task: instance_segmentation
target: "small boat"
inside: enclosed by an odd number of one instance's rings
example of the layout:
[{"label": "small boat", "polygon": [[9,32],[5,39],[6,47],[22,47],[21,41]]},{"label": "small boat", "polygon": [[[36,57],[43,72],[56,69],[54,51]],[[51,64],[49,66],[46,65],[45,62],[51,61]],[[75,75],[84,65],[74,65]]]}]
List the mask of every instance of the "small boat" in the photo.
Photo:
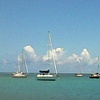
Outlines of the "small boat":
[{"label": "small boat", "polygon": [[13,77],[16,78],[26,78],[27,76],[28,75],[22,72],[15,72],[17,73],[13,73]]},{"label": "small boat", "polygon": [[[91,75],[88,77],[93,78],[99,78],[100,76],[100,74],[98,72],[96,73],[89,74]],[[98,68],[97,66],[98,69],[96,70],[99,70],[99,55],[98,58]]]},{"label": "small boat", "polygon": [[91,78],[99,78],[100,76],[100,74],[98,73],[94,73],[89,76]]},{"label": "small boat", "polygon": [[82,73],[78,73],[74,76],[81,77],[84,75]]},{"label": "small boat", "polygon": [[[55,59],[53,55],[52,54],[53,66],[54,64],[56,74],[50,74],[50,70],[45,70],[39,71],[40,73],[36,76],[37,80],[50,81],[55,81],[58,76],[57,71]],[[50,42],[49,40],[50,44],[49,44],[51,48],[51,52],[53,49],[52,42],[51,41],[51,37],[49,33],[49,38]],[[47,55],[49,56],[49,54]],[[49,57],[47,58],[49,59]]]},{"label": "small boat", "polygon": [[[22,54],[21,59],[22,57],[21,64],[22,65],[21,67],[19,61],[20,55],[18,55],[18,71],[14,73],[13,72],[13,77],[16,78],[26,78],[28,74],[28,70],[25,57],[24,58],[23,52],[22,50]],[[22,68],[24,67],[25,64],[25,67],[26,73],[22,72],[21,69]]]}]

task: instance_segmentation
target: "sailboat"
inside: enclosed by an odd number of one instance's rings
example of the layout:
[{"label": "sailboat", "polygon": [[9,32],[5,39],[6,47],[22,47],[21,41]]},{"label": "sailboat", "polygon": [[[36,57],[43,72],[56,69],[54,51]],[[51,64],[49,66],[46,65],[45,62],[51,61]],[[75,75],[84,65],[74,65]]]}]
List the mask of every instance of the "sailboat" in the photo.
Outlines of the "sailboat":
[{"label": "sailboat", "polygon": [[81,72],[76,74],[77,77],[82,77],[83,76],[82,71],[82,64],[81,59],[79,59],[81,66]]},{"label": "sailboat", "polygon": [[[50,74],[50,70],[42,70],[38,71],[41,72],[36,76],[37,80],[50,81],[55,81],[57,77],[58,73],[57,75],[57,68],[55,59],[53,55],[52,54],[52,58],[55,70],[56,74]],[[53,49],[53,47],[51,37],[49,33],[49,41],[50,43],[49,44],[51,48],[51,52]]]},{"label": "sailboat", "polygon": [[[26,59],[23,53],[23,51],[22,51],[22,57],[21,58],[22,58],[21,64],[20,65],[19,58],[20,58],[20,55],[18,55],[18,71],[16,73],[13,73],[13,76],[14,78],[26,78],[28,73],[28,68],[27,68]],[[21,71],[21,68],[23,68],[25,64],[26,73],[25,73]],[[20,66],[21,65],[21,66]]]},{"label": "sailboat", "polygon": [[[91,75],[88,77],[93,78],[97,78],[97,80],[100,76],[100,74],[98,72],[96,73],[89,74]],[[98,57],[98,71],[99,69],[99,55]]]}]

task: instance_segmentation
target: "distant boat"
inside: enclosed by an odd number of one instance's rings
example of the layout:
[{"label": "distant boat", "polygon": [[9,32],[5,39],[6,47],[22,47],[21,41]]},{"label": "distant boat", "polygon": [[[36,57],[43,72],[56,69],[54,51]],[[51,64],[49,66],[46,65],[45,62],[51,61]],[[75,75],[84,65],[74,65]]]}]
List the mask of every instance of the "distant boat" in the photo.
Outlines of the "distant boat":
[{"label": "distant boat", "polygon": [[82,64],[81,59],[79,59],[81,66],[81,72],[76,74],[75,76],[80,77],[82,77],[83,76],[82,71]]},{"label": "distant boat", "polygon": [[94,73],[89,76],[91,78],[99,78],[100,77],[99,73]]},{"label": "distant boat", "polygon": [[[55,81],[57,77],[58,73],[57,75],[57,71],[55,59],[53,55],[52,56],[53,62],[55,69],[56,74],[50,74],[50,70],[42,70],[38,71],[41,72],[36,76],[37,80],[50,81]],[[51,48],[51,52],[53,49],[53,47],[50,34],[49,35],[49,40],[50,44],[49,44]]]},{"label": "distant boat", "polygon": [[[89,74],[91,75],[88,77],[93,78],[99,78],[100,76],[100,74],[98,72],[96,73]],[[98,64],[98,71],[99,69],[99,62]],[[98,57],[98,63],[99,61],[99,55]]]},{"label": "distant boat", "polygon": [[[16,78],[26,78],[28,73],[28,68],[27,67],[26,60],[23,54],[23,50],[22,52],[22,58],[21,56],[22,59],[21,64],[22,66],[20,66],[19,59],[19,54],[18,57],[18,71],[15,73],[13,73],[13,77]],[[22,67],[24,67],[25,64],[26,73],[25,73],[22,71],[21,70]]]},{"label": "distant boat", "polygon": [[41,73],[37,75],[37,80],[50,81],[55,81],[56,79],[56,75],[54,75],[50,74],[50,71],[48,70],[43,71],[45,70],[40,70],[42,71],[38,71]]},{"label": "distant boat", "polygon": [[76,76],[78,77],[82,77],[84,75],[81,73],[77,73]]}]

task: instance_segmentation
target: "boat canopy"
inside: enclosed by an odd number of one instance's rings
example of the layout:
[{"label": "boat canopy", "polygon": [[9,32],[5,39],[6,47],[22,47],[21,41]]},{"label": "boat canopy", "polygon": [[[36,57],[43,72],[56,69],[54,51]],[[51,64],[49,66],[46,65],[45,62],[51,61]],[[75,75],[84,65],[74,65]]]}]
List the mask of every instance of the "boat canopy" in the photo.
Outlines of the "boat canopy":
[{"label": "boat canopy", "polygon": [[38,72],[43,73],[49,73],[49,70],[41,70]]}]

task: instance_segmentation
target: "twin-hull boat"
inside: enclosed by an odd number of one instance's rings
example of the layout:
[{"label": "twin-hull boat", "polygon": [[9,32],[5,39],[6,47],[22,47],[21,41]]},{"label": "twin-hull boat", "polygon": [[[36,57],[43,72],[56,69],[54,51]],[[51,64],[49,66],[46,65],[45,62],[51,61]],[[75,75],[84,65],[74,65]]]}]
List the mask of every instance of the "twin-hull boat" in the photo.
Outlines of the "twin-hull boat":
[{"label": "twin-hull boat", "polygon": [[[51,54],[54,66],[56,74],[50,74],[50,71],[49,70],[43,71],[38,71],[41,73],[36,76],[37,80],[50,81],[55,81],[57,77],[57,71],[55,59],[53,55],[54,54]],[[53,50],[53,48],[50,34],[49,33],[49,38],[50,42],[49,40],[50,43],[49,44],[51,48],[51,53]],[[48,53],[48,61],[49,59],[50,53],[49,55]]]},{"label": "twin-hull boat", "polygon": [[37,80],[50,81],[55,81],[56,79],[56,75],[51,74],[50,75],[49,70],[45,71],[40,71],[40,75],[39,73],[36,78],[37,78]]}]

